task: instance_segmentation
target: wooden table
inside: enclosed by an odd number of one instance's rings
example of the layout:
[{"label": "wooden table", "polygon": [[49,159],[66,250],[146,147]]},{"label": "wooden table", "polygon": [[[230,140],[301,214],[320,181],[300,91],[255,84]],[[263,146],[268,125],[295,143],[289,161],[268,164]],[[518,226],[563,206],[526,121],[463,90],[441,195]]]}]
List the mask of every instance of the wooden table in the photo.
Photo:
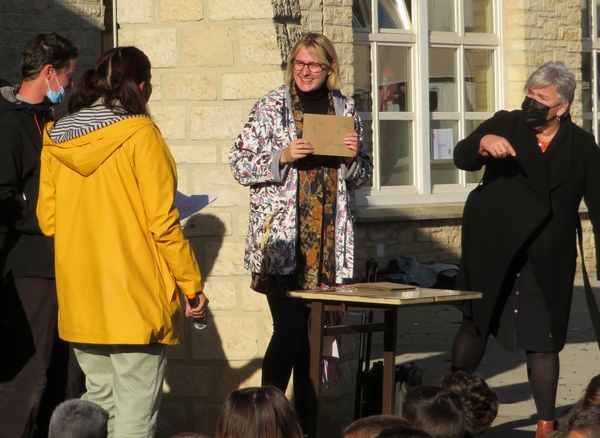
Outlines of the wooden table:
[{"label": "wooden table", "polygon": [[[481,297],[482,293],[450,290],[419,288],[412,287],[407,289],[393,290],[377,289],[363,284],[353,287],[327,291],[314,291],[309,290],[288,292],[288,296],[306,300],[311,308],[310,377],[312,388],[309,409],[309,438],[317,438],[317,433],[321,380],[323,369],[322,354],[324,337],[375,332],[384,332],[382,414],[394,414],[395,367],[397,326],[398,321],[397,310],[402,307],[454,302]],[[384,322],[334,326],[325,327],[325,310],[359,311],[370,310],[384,310]]]}]

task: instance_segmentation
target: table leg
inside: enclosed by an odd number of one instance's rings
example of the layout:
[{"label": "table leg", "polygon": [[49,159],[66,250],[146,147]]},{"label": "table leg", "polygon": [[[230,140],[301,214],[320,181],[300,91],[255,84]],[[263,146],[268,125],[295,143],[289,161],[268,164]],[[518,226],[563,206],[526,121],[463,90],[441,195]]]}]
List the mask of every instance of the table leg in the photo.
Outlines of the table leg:
[{"label": "table leg", "polygon": [[308,427],[308,438],[317,438],[318,415],[319,409],[321,379],[323,368],[322,355],[324,331],[325,317],[324,303],[320,302],[312,302],[311,307],[311,320],[310,359],[310,377],[312,388],[310,396]]},{"label": "table leg", "polygon": [[387,415],[394,415],[395,387],[396,386],[395,377],[395,361],[396,351],[397,329],[397,309],[387,310],[384,313],[385,322],[387,323],[387,328],[384,332],[383,385],[382,410],[382,414]]}]

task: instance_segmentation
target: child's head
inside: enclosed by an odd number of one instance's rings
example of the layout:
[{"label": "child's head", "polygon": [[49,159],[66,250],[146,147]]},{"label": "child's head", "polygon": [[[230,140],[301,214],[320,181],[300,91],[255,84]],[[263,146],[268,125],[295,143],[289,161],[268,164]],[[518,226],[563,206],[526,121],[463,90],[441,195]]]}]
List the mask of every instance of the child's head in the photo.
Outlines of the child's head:
[{"label": "child's head", "polygon": [[459,371],[447,375],[438,382],[439,387],[453,391],[460,397],[463,404],[465,416],[465,424],[467,432],[471,437],[480,436],[490,427],[498,412],[499,399],[497,393],[488,386],[484,378],[477,374],[468,373],[464,371]]},{"label": "child's head", "polygon": [[227,398],[222,408],[217,425],[216,438],[302,438],[303,434],[298,422],[295,412],[289,401],[279,389],[270,386],[246,388],[234,391]]},{"label": "child's head", "polygon": [[574,413],[568,422],[569,438],[600,438],[600,405],[594,405],[582,409]]},{"label": "child's head", "polygon": [[54,410],[50,420],[48,438],[106,438],[108,435],[107,425],[108,421],[108,412],[98,405],[90,401],[78,399],[72,399],[59,404]]},{"label": "child's head", "polygon": [[409,424],[404,420],[399,417],[391,415],[372,415],[374,416],[365,417],[357,420],[352,423],[343,430],[342,434],[344,438],[376,438],[382,430],[397,426]]},{"label": "child's head", "polygon": [[382,431],[376,438],[432,438],[431,435],[424,431],[408,426],[397,426],[395,427],[389,428]]},{"label": "child's head", "polygon": [[421,386],[409,390],[402,405],[402,418],[408,421],[412,427],[428,432],[433,438],[463,438],[466,432],[464,411],[460,397],[453,391],[433,386]]}]

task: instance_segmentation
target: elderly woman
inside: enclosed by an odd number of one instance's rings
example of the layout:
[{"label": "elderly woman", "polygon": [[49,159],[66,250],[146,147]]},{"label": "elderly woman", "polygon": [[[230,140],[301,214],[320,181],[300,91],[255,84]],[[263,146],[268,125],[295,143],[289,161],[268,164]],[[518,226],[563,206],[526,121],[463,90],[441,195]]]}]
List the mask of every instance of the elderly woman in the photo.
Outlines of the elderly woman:
[{"label": "elderly woman", "polygon": [[[294,45],[285,73],[285,84],[268,93],[255,104],[244,128],[229,153],[232,174],[240,184],[250,187],[250,211],[245,266],[252,274],[251,289],[266,294],[273,319],[274,331],[263,360],[262,381],[285,391],[293,368],[296,407],[302,426],[306,427],[309,380],[309,351],[307,321],[310,312],[302,301],[286,297],[286,291],[336,285],[353,275],[353,227],[349,191],[361,186],[371,177],[372,165],[362,142],[362,126],[353,104],[338,91],[341,86],[336,52],[331,42],[322,35],[308,32]],[[313,146],[302,136],[304,113],[337,115],[354,118],[355,132],[345,135],[344,143],[352,152],[352,157],[313,156]]]},{"label": "elderly woman", "polygon": [[[575,76],[560,62],[548,62],[536,70],[528,79],[525,86],[526,95],[521,110],[498,112],[457,145],[454,151],[454,161],[457,167],[468,171],[485,170],[481,183],[469,196],[464,208],[461,262],[457,288],[483,292],[483,297],[465,305],[463,322],[455,338],[452,354],[452,369],[473,372],[482,360],[489,334],[493,334],[501,346],[511,350],[515,347],[526,351],[527,371],[538,415],[536,438],[543,438],[552,428],[559,369],[559,354],[565,343],[576,263],[576,229],[579,225],[579,203],[584,197],[595,231],[600,225],[600,153],[593,136],[572,123],[569,113],[576,86]],[[596,235],[596,249],[600,243]]]}]

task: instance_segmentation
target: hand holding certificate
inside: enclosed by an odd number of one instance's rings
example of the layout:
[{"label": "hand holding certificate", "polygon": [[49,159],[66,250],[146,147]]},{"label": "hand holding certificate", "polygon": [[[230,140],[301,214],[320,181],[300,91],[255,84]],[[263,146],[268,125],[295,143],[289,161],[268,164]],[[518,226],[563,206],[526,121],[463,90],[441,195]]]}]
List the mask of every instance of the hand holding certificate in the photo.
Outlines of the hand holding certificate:
[{"label": "hand holding certificate", "polygon": [[354,132],[354,118],[338,116],[314,114],[304,113],[303,138],[309,141],[313,147],[315,155],[324,155],[346,157],[354,157],[354,152],[345,145],[344,139],[347,134]]}]

